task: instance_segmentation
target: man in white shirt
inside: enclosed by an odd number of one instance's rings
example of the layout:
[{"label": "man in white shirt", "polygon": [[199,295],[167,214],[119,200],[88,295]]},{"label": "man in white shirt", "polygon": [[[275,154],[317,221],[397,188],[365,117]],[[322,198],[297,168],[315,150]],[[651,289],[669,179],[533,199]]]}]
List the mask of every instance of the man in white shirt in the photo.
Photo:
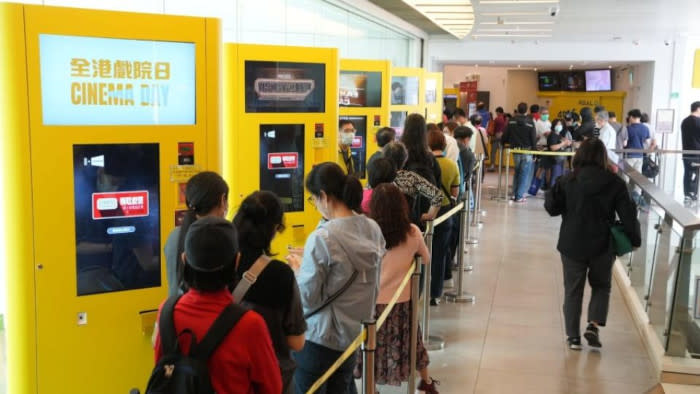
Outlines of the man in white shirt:
[{"label": "man in white shirt", "polygon": [[445,136],[446,141],[446,145],[445,156],[446,157],[456,163],[459,157],[459,148],[456,140],[453,136],[453,132],[446,125],[442,130]]},{"label": "man in white shirt", "polygon": [[545,107],[540,107],[540,118],[535,121],[535,125],[537,137],[537,146],[547,146],[547,138],[551,130],[551,123],[549,120],[549,110]]},{"label": "man in white shirt", "polygon": [[605,146],[607,150],[609,160],[609,164],[617,166],[619,158],[617,154],[612,150],[616,149],[617,139],[617,135],[615,130],[609,123],[609,113],[605,109],[596,114],[596,125],[599,129],[599,138]]}]

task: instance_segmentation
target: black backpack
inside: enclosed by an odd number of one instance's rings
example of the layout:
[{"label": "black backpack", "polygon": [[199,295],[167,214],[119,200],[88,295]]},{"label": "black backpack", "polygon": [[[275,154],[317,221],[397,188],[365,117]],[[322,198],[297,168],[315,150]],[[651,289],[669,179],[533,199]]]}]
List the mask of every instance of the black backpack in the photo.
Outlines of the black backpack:
[{"label": "black backpack", "polygon": [[[163,306],[159,322],[159,331],[162,354],[161,358],[154,368],[146,389],[146,394],[215,394],[210,378],[207,366],[207,361],[216,349],[248,310],[239,305],[229,304],[216,319],[202,340],[198,342],[193,332],[187,329],[177,335],[175,330],[173,316],[174,308],[180,296],[169,298]],[[191,344],[189,354],[185,355],[181,353],[178,338],[185,333],[191,336]]]}]

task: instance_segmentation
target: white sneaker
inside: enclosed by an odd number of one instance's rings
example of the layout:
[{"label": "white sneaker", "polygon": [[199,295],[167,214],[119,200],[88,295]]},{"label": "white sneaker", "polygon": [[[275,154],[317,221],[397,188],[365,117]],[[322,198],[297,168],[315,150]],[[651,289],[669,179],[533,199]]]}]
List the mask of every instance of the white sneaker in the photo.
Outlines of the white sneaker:
[{"label": "white sneaker", "polygon": [[443,288],[453,288],[454,286],[454,280],[452,279],[447,279],[449,280],[444,280]]}]

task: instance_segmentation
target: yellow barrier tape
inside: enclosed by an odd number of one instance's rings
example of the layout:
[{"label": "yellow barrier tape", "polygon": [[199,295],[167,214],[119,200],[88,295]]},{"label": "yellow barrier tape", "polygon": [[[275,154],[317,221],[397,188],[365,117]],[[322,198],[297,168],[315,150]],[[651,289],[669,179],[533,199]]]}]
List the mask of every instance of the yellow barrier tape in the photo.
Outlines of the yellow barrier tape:
[{"label": "yellow barrier tape", "polygon": [[[311,386],[307,392],[307,394],[314,394],[350,356],[354,355],[356,350],[361,346],[365,338],[366,332],[364,329],[332,366]],[[377,321],[377,330],[380,329],[388,317],[388,315],[395,305],[400,295],[408,283],[416,268],[416,262],[414,261],[411,265],[406,275],[384,311]]]},{"label": "yellow barrier tape", "polygon": [[453,208],[452,209],[441,216],[435,219],[433,222],[434,227],[438,226],[439,225],[444,222],[456,213],[460,211],[463,207],[465,202],[461,202],[458,204]]},{"label": "yellow barrier tape", "polygon": [[515,154],[528,154],[546,156],[573,156],[576,154],[573,152],[559,152],[543,151],[521,150],[515,149],[510,151],[510,153]]}]

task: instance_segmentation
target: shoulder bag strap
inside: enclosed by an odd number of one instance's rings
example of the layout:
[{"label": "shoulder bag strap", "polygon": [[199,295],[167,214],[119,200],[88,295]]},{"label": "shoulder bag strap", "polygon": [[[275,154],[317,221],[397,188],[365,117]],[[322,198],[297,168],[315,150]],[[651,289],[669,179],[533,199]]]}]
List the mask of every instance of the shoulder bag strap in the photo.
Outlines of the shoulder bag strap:
[{"label": "shoulder bag strap", "polygon": [[[248,311],[244,307],[232,303],[225,307],[209,329],[200,343],[193,344],[190,351],[190,356],[205,362],[209,359],[218,346],[221,344],[228,334]],[[241,340],[246,340],[242,338]]]},{"label": "shoulder bag strap", "polygon": [[243,273],[241,280],[238,283],[233,292],[234,303],[240,304],[250,288],[257,280],[257,279],[271,261],[264,253],[255,262],[247,271]]},{"label": "shoulder bag strap", "polygon": [[332,303],[336,299],[346,291],[352,284],[358,275],[360,273],[356,270],[354,270],[351,276],[347,282],[343,286],[343,287],[330,296],[323,304],[313,310],[309,312],[304,315],[304,319],[307,319],[316,314]]},{"label": "shoulder bag strap", "polygon": [[158,324],[158,334],[160,337],[161,349],[163,355],[168,355],[175,354],[178,350],[178,336],[176,332],[174,320],[174,309],[181,296],[179,295],[168,298],[162,308]]}]

